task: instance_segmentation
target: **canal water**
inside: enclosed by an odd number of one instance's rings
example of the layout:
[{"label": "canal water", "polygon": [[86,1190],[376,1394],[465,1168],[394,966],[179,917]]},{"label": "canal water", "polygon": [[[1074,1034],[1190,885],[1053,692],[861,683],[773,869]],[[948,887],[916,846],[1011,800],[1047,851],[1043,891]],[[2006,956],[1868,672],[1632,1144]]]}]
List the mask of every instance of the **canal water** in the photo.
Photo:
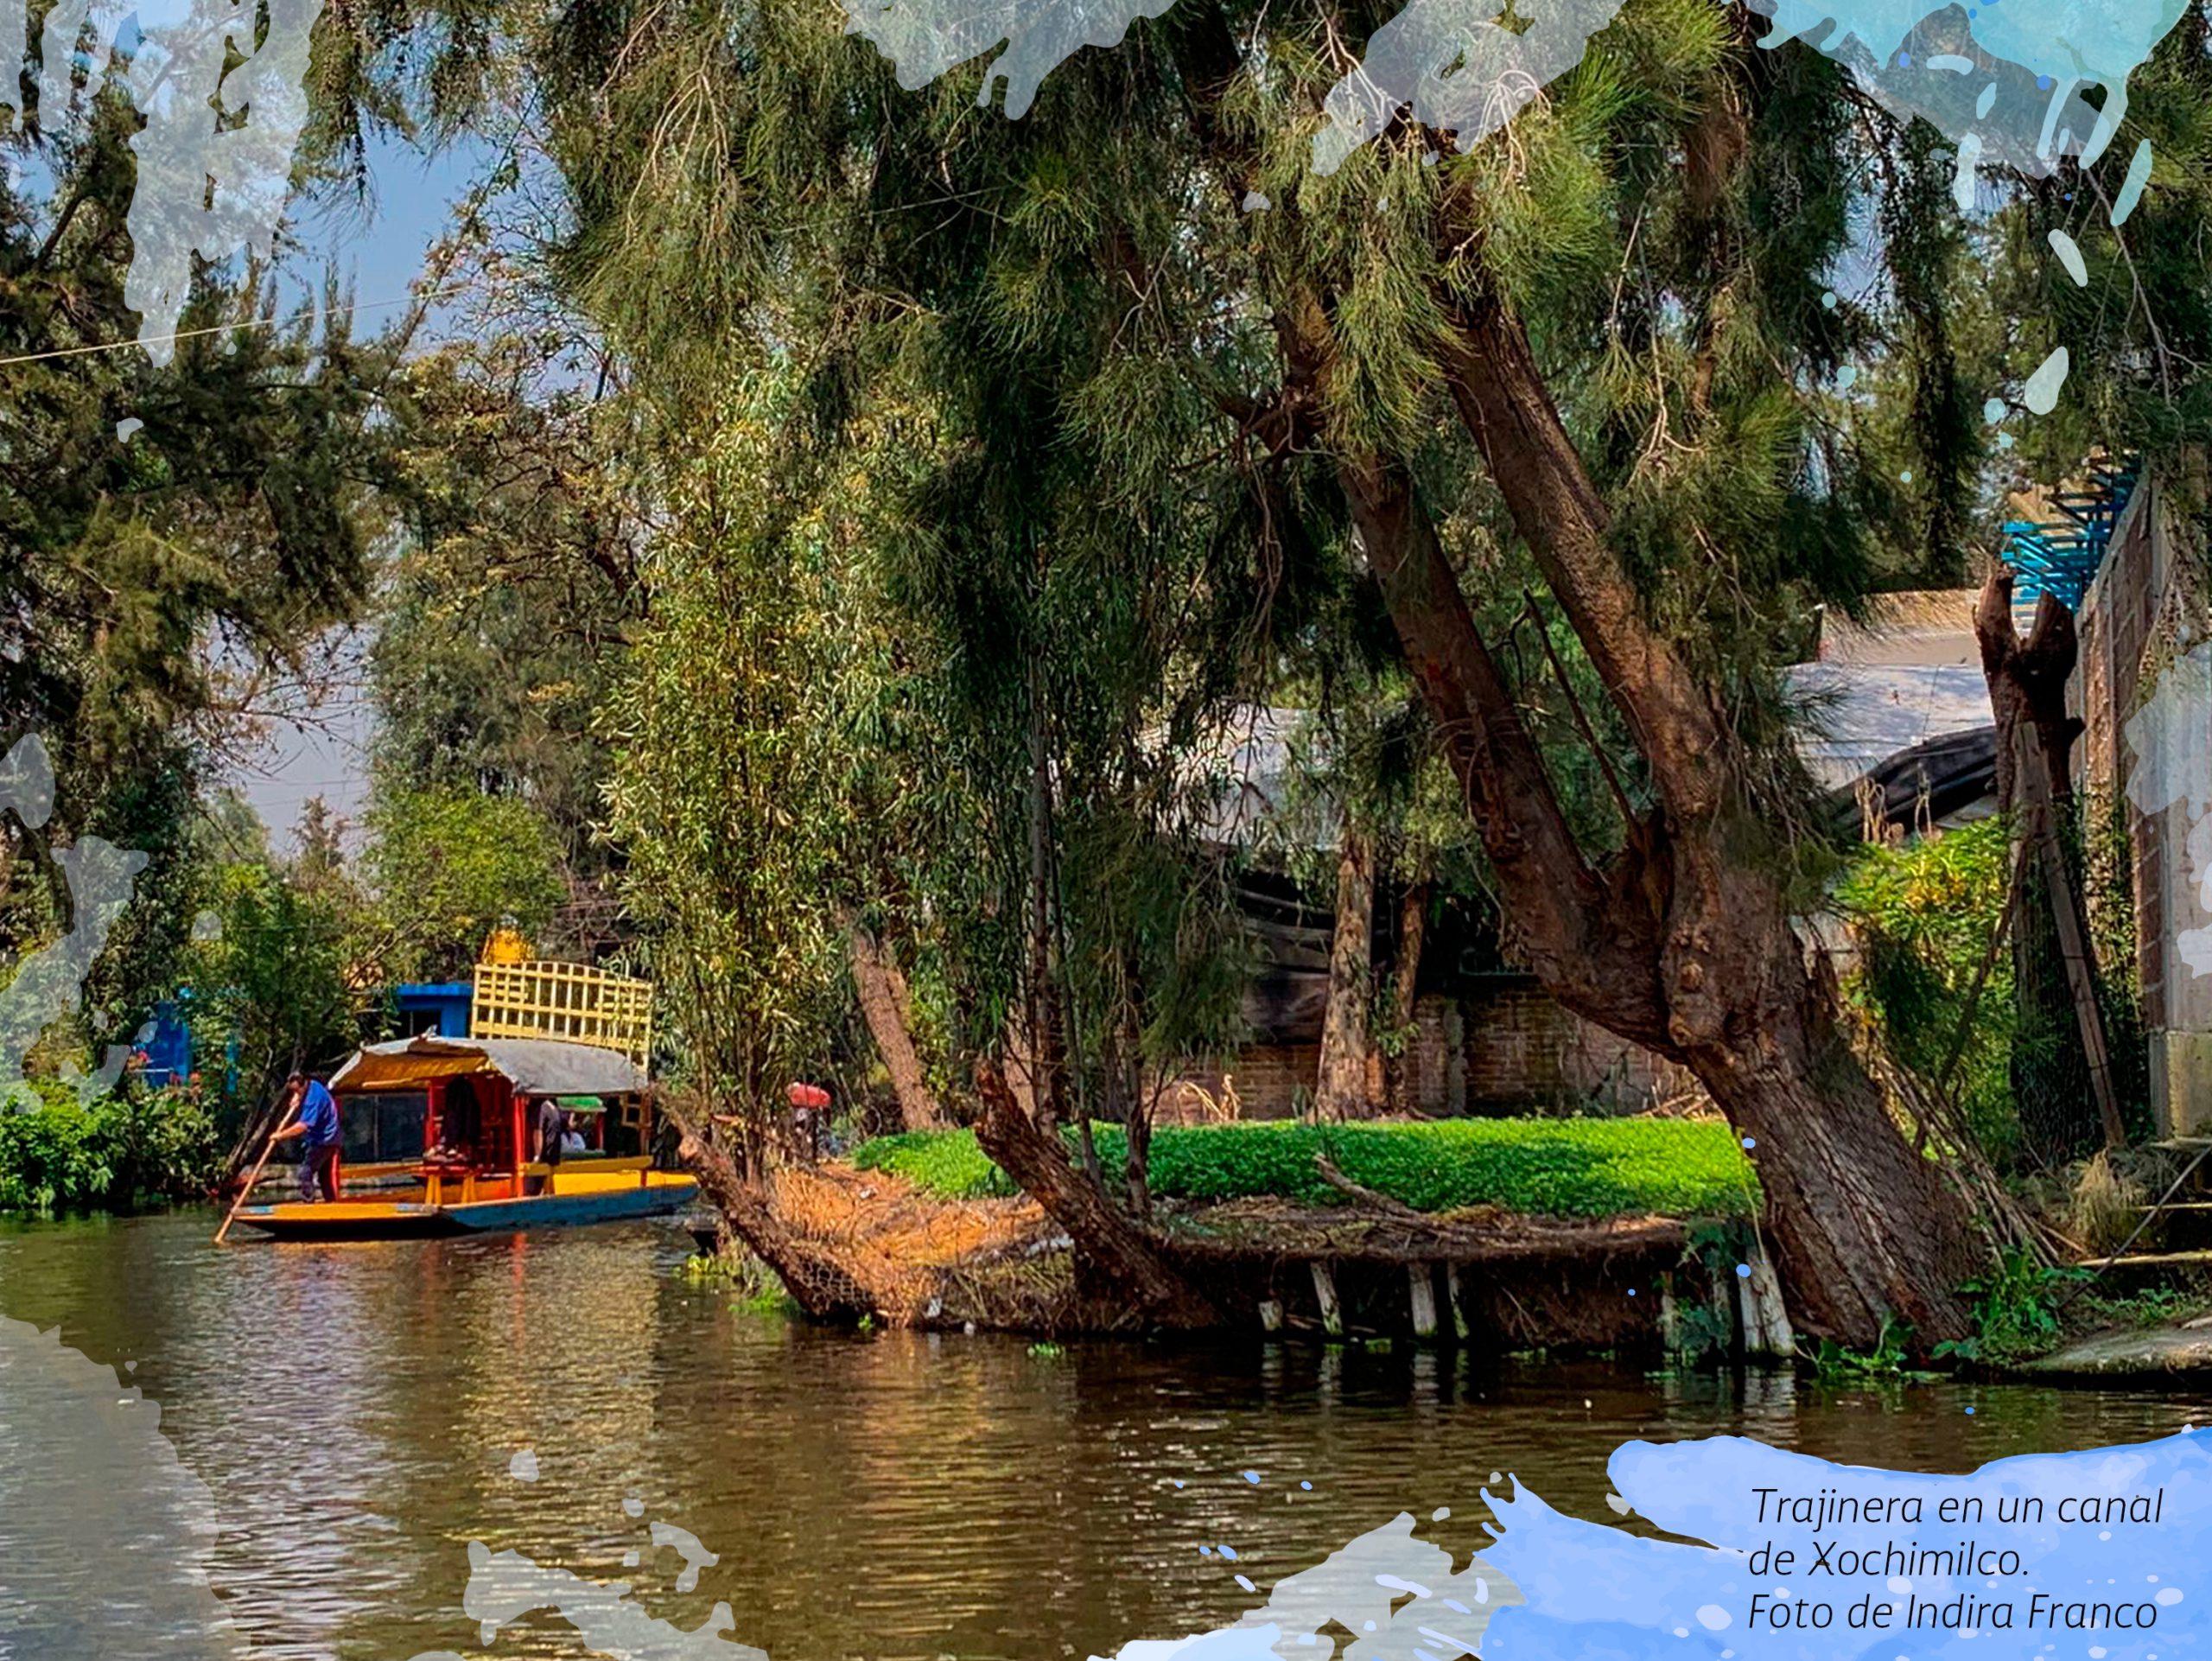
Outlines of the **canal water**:
[{"label": "canal water", "polygon": [[[1482,1543],[1480,1489],[1516,1477],[1566,1511],[1607,1521],[1605,1458],[1620,1441],[1736,1433],[1843,1461],[1955,1473],[2004,1455],[2145,1440],[2212,1416],[2205,1395],[2005,1387],[1827,1388],[1784,1376],[1673,1378],[1605,1363],[1546,1366],[1301,1346],[1076,1343],[1052,1354],[1012,1337],[827,1333],[749,1308],[683,1274],[688,1237],[660,1224],[491,1239],[321,1246],[210,1244],[213,1218],[194,1212],[0,1229],[0,1315],[48,1329],[161,1404],[161,1431],[213,1495],[219,1529],[207,1577],[256,1656],[403,1661],[425,1651],[557,1657],[589,1654],[575,1628],[550,1610],[505,1629],[487,1651],[461,1606],[472,1540],[600,1583],[625,1582],[650,1613],[691,1630],[726,1601],[733,1637],[786,1661],[1085,1657],[1226,1624],[1255,1602],[1234,1576],[1266,1587],[1402,1511],[1461,1555]],[[0,1514],[0,1599],[107,1596],[61,1517]],[[679,1592],[683,1559],[645,1537],[655,1520],[689,1530],[719,1560]],[[35,1452],[0,1397],[0,1475]],[[49,1661],[19,1640],[14,1661]]]}]

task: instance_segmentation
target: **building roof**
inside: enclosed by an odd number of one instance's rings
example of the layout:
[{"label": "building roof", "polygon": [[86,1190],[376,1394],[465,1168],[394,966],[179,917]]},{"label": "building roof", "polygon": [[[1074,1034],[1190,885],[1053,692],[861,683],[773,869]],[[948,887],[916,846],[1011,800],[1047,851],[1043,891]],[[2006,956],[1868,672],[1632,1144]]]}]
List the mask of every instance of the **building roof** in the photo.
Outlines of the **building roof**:
[{"label": "building roof", "polygon": [[649,1086],[645,1074],[620,1053],[588,1045],[541,1039],[458,1039],[423,1034],[416,1037],[365,1046],[330,1080],[333,1090],[353,1091],[415,1089],[438,1079],[493,1072],[507,1078],[518,1092],[529,1095],[617,1095],[645,1091]]},{"label": "building roof", "polygon": [[1866,664],[1822,662],[1792,665],[1786,672],[1789,687],[1806,704],[1806,729],[1800,741],[1800,750],[1815,779],[1830,789],[1847,789],[1892,758],[1935,739],[1991,729],[1995,725],[1986,680],[1979,664]]},{"label": "building roof", "polygon": [[1834,612],[1823,612],[1818,657],[1822,662],[1899,665],[1964,665],[1980,662],[1974,621],[1980,595],[1974,589],[1898,592],[1875,596],[1868,603],[1867,620],[1862,625]]},{"label": "building roof", "polygon": [[1219,847],[1243,846],[1267,839],[1323,850],[1336,846],[1338,812],[1323,789],[1298,787],[1298,773],[1313,779],[1325,762],[1326,730],[1307,710],[1246,704],[1237,706],[1178,760],[1184,785],[1204,799],[1194,812],[1194,828],[1203,841]]}]

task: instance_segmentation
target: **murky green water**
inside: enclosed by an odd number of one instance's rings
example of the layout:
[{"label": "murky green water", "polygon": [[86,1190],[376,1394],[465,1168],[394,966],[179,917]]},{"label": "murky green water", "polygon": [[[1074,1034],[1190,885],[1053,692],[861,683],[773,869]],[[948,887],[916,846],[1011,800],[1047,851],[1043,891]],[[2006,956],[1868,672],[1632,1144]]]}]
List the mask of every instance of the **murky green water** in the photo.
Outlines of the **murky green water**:
[{"label": "murky green water", "polygon": [[[825,1658],[1082,1657],[1221,1624],[1249,1605],[1235,1569],[1265,1585],[1401,1511],[1454,1510],[1432,1536],[1464,1551],[1479,1542],[1478,1490],[1494,1471],[1514,1473],[1563,1509],[1605,1518],[1604,1460],[1620,1441],[1739,1432],[1841,1461],[1954,1472],[2009,1454],[2147,1439],[2209,1415],[2206,1396],[2005,1388],[1829,1391],[1783,1378],[1653,1379],[1629,1368],[1484,1368],[1438,1355],[1096,1343],[1041,1358],[1016,1339],[826,1333],[741,1309],[680,1275],[687,1237],[660,1225],[486,1240],[334,1246],[210,1245],[211,1218],[183,1214],[0,1231],[0,1314],[50,1327],[94,1360],[134,1369],[185,1463],[214,1491],[223,1529],[210,1575],[258,1655],[397,1661],[432,1648],[480,1652],[461,1601],[471,1538],[602,1581],[629,1580],[652,1610],[690,1629],[726,1599],[740,1638],[785,1661]],[[674,1552],[623,1569],[654,1518],[688,1527],[721,1557],[690,1594],[673,1593]],[[0,1563],[41,1563],[31,1596],[72,1596],[70,1554],[28,1550],[29,1520],[0,1516]],[[582,1656],[573,1628],[548,1613],[490,1653]],[[540,1480],[510,1476],[511,1455],[535,1448]],[[1223,1541],[1241,1553],[1235,1568],[1198,1550]],[[11,1458],[7,1403],[0,1399],[0,1462]]]}]

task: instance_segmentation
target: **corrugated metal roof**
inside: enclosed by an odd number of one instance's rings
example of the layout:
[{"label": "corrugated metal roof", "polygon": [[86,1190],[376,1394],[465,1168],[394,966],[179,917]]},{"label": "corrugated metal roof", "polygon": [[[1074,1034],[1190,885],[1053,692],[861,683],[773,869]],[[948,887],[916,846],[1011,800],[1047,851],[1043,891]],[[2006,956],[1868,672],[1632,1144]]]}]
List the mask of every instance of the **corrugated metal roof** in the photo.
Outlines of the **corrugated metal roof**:
[{"label": "corrugated metal roof", "polygon": [[1217,846],[1242,846],[1271,839],[1281,843],[1325,849],[1335,847],[1338,813],[1325,791],[1318,787],[1296,788],[1294,773],[1317,780],[1326,763],[1327,731],[1309,710],[1248,704],[1234,707],[1176,762],[1185,786],[1204,798],[1194,810],[1195,829],[1202,839]]},{"label": "corrugated metal roof", "polygon": [[493,1071],[507,1078],[519,1092],[532,1095],[615,1095],[646,1090],[647,1076],[620,1053],[588,1045],[535,1039],[461,1039],[422,1035],[364,1047],[331,1079],[333,1090],[361,1091],[416,1088],[435,1079]]}]

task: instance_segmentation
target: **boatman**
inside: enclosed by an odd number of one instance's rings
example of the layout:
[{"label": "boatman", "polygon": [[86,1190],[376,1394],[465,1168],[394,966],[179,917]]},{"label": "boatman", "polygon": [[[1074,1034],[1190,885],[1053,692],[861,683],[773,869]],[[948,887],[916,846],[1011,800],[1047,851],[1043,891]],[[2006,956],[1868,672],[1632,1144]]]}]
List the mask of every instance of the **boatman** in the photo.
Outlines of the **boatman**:
[{"label": "boatman", "polygon": [[303,1142],[299,1180],[302,1203],[336,1200],[335,1167],[340,1148],[339,1117],[334,1098],[323,1083],[296,1072],[289,1079],[288,1107],[297,1114],[289,1125],[272,1134],[271,1142],[302,1138]]}]

